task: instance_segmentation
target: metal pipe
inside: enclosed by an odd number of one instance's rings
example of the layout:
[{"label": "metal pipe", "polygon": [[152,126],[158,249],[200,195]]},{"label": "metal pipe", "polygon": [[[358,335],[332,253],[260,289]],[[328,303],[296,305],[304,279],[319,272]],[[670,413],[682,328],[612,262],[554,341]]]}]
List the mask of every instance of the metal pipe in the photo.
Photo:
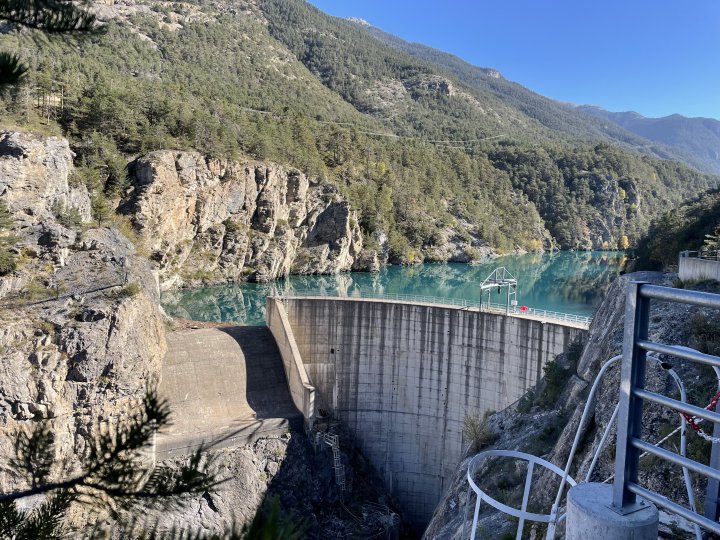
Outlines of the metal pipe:
[{"label": "metal pipe", "polygon": [[632,393],[638,397],[690,415],[699,417],[714,423],[720,423],[720,413],[710,411],[706,409],[683,403],[677,400],[652,392],[643,389],[635,388]]},{"label": "metal pipe", "polygon": [[691,348],[682,346],[675,346],[658,343],[647,340],[637,340],[637,346],[644,350],[675,357],[720,368],[720,358],[715,356],[703,353]]},{"label": "metal pipe", "polygon": [[720,295],[705,292],[659,286],[643,283],[639,290],[639,295],[644,298],[680,303],[713,308],[720,308]]},{"label": "metal pipe", "polygon": [[720,480],[720,470],[718,470],[690,459],[651,444],[641,439],[632,438],[631,443],[634,447],[646,452],[654,455],[674,464],[687,468],[705,476]]},{"label": "metal pipe", "polygon": [[[566,464],[551,512],[553,519],[557,516],[564,489],[574,457],[578,447],[590,407],[593,401],[601,380],[608,368],[621,359],[623,355],[617,355],[605,362],[596,376],[588,396],[573,443]],[[553,540],[555,532],[556,519],[550,521],[546,535],[546,540]]]},{"label": "metal pipe", "polygon": [[627,484],[627,489],[633,493],[653,503],[666,509],[670,512],[678,515],[715,533],[720,534],[720,523],[711,520],[677,504],[662,496],[656,493],[646,489],[633,482]]},{"label": "metal pipe", "polygon": [[619,408],[619,404],[617,404],[610,419],[605,429],[602,437],[599,443],[598,448],[595,453],[592,460],[588,470],[586,474],[585,481],[589,482],[592,474],[597,463],[608,438],[614,423],[617,417]]},{"label": "metal pipe", "polygon": [[631,437],[641,437],[643,402],[636,394],[636,390],[644,387],[647,352],[637,347],[637,341],[647,339],[649,323],[649,299],[641,297],[639,292],[644,283],[638,282],[629,282],[626,294],[625,319],[623,342],[623,358],[621,366],[619,398],[619,408],[616,447],[615,475],[612,500],[614,508],[625,509],[633,506],[636,502],[635,494],[627,490],[628,483],[637,481],[639,456],[637,450],[629,444]]}]

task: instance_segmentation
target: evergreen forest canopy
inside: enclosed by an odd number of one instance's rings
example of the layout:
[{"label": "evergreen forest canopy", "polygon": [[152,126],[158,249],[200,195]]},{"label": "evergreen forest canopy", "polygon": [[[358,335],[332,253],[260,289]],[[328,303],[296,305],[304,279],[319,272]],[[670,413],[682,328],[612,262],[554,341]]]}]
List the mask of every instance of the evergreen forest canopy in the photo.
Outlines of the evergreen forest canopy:
[{"label": "evergreen forest canopy", "polygon": [[713,190],[688,201],[671,211],[663,213],[651,226],[646,237],[640,241],[634,268],[638,270],[662,270],[677,265],[679,252],[686,250],[708,250],[714,252],[720,251],[720,190]]},{"label": "evergreen forest canopy", "polygon": [[3,125],[69,136],[81,167],[78,178],[96,185],[99,180],[106,196],[118,196],[128,187],[126,163],[135,156],[163,148],[194,149],[217,158],[249,156],[287,164],[336,183],[360,215],[361,225],[371,246],[374,232],[388,236],[393,262],[421,261],[424,252],[453,236],[502,251],[556,246],[563,248],[614,248],[636,243],[659,212],[718,184],[718,178],[620,146],[623,132],[614,139],[602,136],[584,120],[556,126],[546,120],[554,116],[547,99],[519,100],[517,88],[504,94],[473,85],[441,65],[385,44],[355,24],[327,16],[301,0],[218,1],[183,2],[146,1],[102,8],[97,16],[105,22],[104,31],[76,44],[63,40],[38,41],[33,34],[11,33],[0,37],[0,49],[12,48],[29,68],[21,84],[1,97]]}]

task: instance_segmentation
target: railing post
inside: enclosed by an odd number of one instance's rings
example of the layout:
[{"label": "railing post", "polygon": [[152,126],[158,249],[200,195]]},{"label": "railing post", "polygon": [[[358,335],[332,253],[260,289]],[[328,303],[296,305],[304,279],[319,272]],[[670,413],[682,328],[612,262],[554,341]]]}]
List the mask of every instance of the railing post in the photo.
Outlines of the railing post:
[{"label": "railing post", "polygon": [[631,437],[640,438],[641,434],[643,401],[632,393],[634,388],[644,388],[646,360],[646,352],[637,346],[638,339],[647,339],[648,327],[649,299],[642,298],[640,294],[643,282],[631,281],[627,286],[624,335],[617,431],[615,474],[612,503],[613,509],[620,514],[626,514],[642,508],[636,502],[636,496],[627,489],[628,482],[637,482],[638,474],[639,451],[630,444]]},{"label": "railing post", "polygon": [[[720,511],[720,481],[709,477],[706,492],[704,514],[706,518],[717,521]],[[712,447],[710,461],[709,465],[714,468],[720,469],[720,443],[713,442]],[[715,423],[713,431],[713,437],[716,438],[720,437],[720,424]],[[715,412],[720,412],[720,404],[715,407]]]}]

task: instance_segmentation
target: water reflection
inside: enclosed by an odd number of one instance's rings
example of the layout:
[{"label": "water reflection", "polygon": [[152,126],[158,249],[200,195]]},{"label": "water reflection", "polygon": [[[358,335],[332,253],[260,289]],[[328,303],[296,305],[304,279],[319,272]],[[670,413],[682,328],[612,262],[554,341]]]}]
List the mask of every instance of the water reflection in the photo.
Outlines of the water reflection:
[{"label": "water reflection", "polygon": [[[300,291],[304,290],[360,296],[363,291],[378,293],[421,295],[473,300],[479,300],[479,285],[496,267],[504,266],[518,278],[518,303],[530,307],[590,316],[622,265],[624,254],[620,252],[563,252],[551,254],[533,254],[506,256],[477,265],[457,264],[427,264],[409,267],[388,267],[375,274],[363,273],[349,273],[336,276],[295,276],[267,284],[246,283],[168,292],[163,295],[162,302],[167,312],[173,316],[198,320],[260,324],[264,323],[265,296],[287,290]],[[491,302],[504,303],[504,294],[494,293]]]}]

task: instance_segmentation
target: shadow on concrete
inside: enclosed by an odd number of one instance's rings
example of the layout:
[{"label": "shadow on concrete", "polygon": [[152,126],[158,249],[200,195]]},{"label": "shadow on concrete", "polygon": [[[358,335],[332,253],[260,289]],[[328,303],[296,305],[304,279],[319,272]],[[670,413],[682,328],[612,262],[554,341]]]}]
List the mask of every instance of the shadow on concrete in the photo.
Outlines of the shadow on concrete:
[{"label": "shadow on concrete", "polygon": [[302,416],[292,402],[280,353],[272,335],[267,327],[229,327],[178,331],[168,336],[168,349],[163,366],[160,394],[168,400],[173,416],[173,425],[156,439],[156,453],[161,458],[183,456],[202,443],[207,448],[219,448],[249,444],[260,438],[303,429],[304,424]]},{"label": "shadow on concrete", "polygon": [[265,326],[237,326],[218,329],[234,339],[242,352],[245,360],[245,388],[239,390],[244,391],[247,402],[254,412],[257,419],[288,419],[292,430],[302,430],[304,421],[300,412],[293,403],[279,350],[270,330]]}]

